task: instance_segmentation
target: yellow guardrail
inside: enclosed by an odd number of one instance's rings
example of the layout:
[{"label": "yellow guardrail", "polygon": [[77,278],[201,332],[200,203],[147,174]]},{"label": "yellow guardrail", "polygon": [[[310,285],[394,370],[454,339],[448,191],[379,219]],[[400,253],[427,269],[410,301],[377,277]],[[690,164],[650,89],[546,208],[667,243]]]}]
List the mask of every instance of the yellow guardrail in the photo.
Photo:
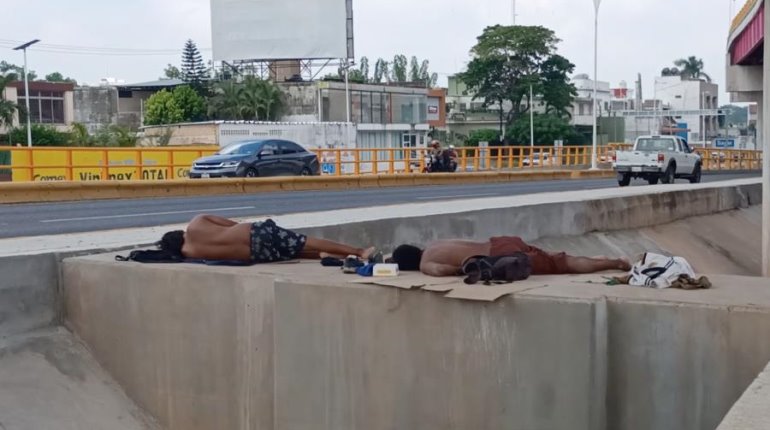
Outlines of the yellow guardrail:
[{"label": "yellow guardrail", "polygon": [[[0,166],[0,180],[16,182],[49,182],[64,181],[87,182],[113,180],[123,181],[184,179],[188,177],[190,167],[195,159],[215,153],[218,147],[135,148],[26,148],[13,147],[6,150],[11,152],[11,164]],[[515,147],[455,148],[458,172],[484,172],[530,170],[559,170],[585,167],[591,164],[592,150],[591,146],[542,147]],[[337,176],[420,173],[425,171],[429,159],[427,147],[386,149],[332,149],[314,150],[318,157],[324,176]],[[756,151],[707,148],[697,150],[702,156],[704,170],[761,170],[761,151]],[[611,144],[598,147],[598,162],[602,167],[609,168],[615,151],[619,149],[629,149],[629,144]]]},{"label": "yellow guardrail", "polygon": [[740,10],[733,19],[731,24],[730,33],[734,32],[747,17],[749,13],[755,6],[758,0],[747,0],[743,7]]}]

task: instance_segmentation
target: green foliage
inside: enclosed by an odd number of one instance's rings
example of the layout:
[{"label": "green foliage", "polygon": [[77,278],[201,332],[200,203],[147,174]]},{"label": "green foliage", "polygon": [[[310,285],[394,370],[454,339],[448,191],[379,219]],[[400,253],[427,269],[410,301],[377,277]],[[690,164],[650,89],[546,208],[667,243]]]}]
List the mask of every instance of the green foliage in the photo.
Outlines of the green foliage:
[{"label": "green foliage", "polygon": [[194,89],[200,94],[204,94],[209,81],[208,70],[196,45],[192,40],[188,40],[185,45],[182,58],[180,73],[180,78]]},{"label": "green foliage", "polygon": [[731,110],[726,116],[718,116],[719,127],[729,126],[740,128],[744,128],[747,126],[748,116],[748,107],[743,107],[735,105],[725,105],[720,107],[720,109]]},{"label": "green foliage", "polygon": [[206,100],[202,97],[191,87],[185,85],[176,87],[172,92],[173,98],[178,107],[182,110],[182,120],[185,122],[192,122],[204,120],[206,113]]},{"label": "green foliage", "polygon": [[499,131],[490,129],[480,129],[471,131],[466,141],[466,146],[474,147],[478,146],[480,142],[487,142],[491,144],[495,142],[499,142]]},{"label": "green foliage", "polygon": [[393,60],[391,72],[392,74],[391,81],[398,82],[407,82],[408,79],[407,74],[407,67],[408,61],[406,55],[396,55]]},{"label": "green foliage", "polygon": [[77,84],[77,81],[75,79],[68,77],[65,78],[60,72],[54,72],[45,76],[45,81],[51,82],[68,83]]},{"label": "green foliage", "polygon": [[166,68],[164,70],[164,74],[162,78],[163,79],[181,79],[181,72],[178,67],[175,66],[171,64],[168,64]]},{"label": "green foliage", "polygon": [[127,128],[116,125],[110,125],[110,126],[100,128],[92,138],[93,146],[106,147],[135,147],[138,141],[138,135]]},{"label": "green foliage", "polygon": [[10,74],[0,75],[0,125],[7,128],[12,126],[16,113],[19,107],[18,104],[5,99],[5,95],[4,91],[5,89],[11,81],[15,80],[15,77]]},{"label": "green foliage", "polygon": [[216,119],[229,120],[241,120],[274,121],[280,118],[283,107],[283,98],[281,90],[272,82],[249,76],[241,84],[233,81],[225,81],[217,83],[214,89],[214,96],[210,99],[209,108],[209,114]]},{"label": "green foliage", "polygon": [[179,105],[174,97],[173,93],[165,89],[163,89],[150,97],[146,103],[146,107],[144,121],[145,125],[159,125],[180,123],[184,121],[184,111]]},{"label": "green foliage", "polygon": [[[575,87],[570,83],[569,76],[574,70],[574,64],[555,53],[559,40],[552,30],[538,26],[497,26],[486,28],[471,51],[473,58],[469,64],[466,72],[460,74],[460,78],[475,95],[476,99],[483,99],[483,108],[493,108],[499,111],[501,132],[507,124],[511,124],[529,110],[529,90],[531,85],[536,94],[542,95],[548,112],[558,115],[567,115],[568,109],[577,93]],[[521,105],[526,101],[525,108]]]},{"label": "green foliage", "polygon": [[[556,115],[548,114],[535,114],[533,120],[535,145],[539,145],[548,146],[553,145],[556,140],[563,140],[565,145],[569,144],[571,145],[582,144],[585,140],[565,118]],[[530,145],[530,119],[527,117],[522,117],[515,121],[507,130],[506,138],[515,145]]]},{"label": "green foliage", "polygon": [[206,101],[191,86],[184,85],[175,88],[173,91],[163,90],[153,95],[147,102],[145,117],[145,125],[159,125],[199,121],[204,119],[206,110]]},{"label": "green foliage", "polygon": [[703,60],[694,56],[689,56],[688,58],[675,60],[674,63],[679,69],[679,73],[682,78],[695,80],[702,79],[706,80],[707,82],[711,82],[711,77],[704,72],[704,64]]},{"label": "green foliage", "polygon": [[[7,166],[11,165],[11,152],[7,150],[0,150],[0,166]],[[12,174],[11,169],[7,169],[0,168],[0,175],[8,175]]]},{"label": "green foliage", "polygon": [[[32,138],[34,146],[55,146],[60,147],[69,145],[71,140],[70,133],[65,132],[61,132],[52,127],[39,124],[32,124],[31,129]],[[27,143],[27,134],[26,127],[17,127],[10,131],[10,138],[13,143]]]},{"label": "green foliage", "polygon": [[87,128],[84,124],[80,123],[74,123],[71,125],[70,140],[72,146],[77,146],[82,147],[93,146],[93,141]]},{"label": "green foliage", "polygon": [[390,82],[390,64],[386,61],[381,58],[376,61],[375,68],[373,79],[372,82],[375,83],[383,83],[383,78],[386,82]]},{"label": "green foliage", "polygon": [[[9,63],[5,61],[0,61],[0,74],[11,76],[13,81],[19,80],[23,80],[24,74],[24,67]],[[37,79],[37,74],[33,71],[29,70],[27,75],[29,81],[33,81]]]}]

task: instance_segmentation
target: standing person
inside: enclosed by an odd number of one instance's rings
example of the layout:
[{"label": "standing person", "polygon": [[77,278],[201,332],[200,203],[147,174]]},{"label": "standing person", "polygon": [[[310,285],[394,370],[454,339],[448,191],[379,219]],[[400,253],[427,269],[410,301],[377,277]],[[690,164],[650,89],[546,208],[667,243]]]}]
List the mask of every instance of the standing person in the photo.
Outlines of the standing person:
[{"label": "standing person", "polygon": [[574,274],[583,274],[611,270],[620,270],[627,271],[631,269],[631,263],[624,259],[612,259],[604,257],[589,258],[568,255],[564,252],[550,253],[526,243],[519,237],[494,237],[485,242],[479,242],[460,240],[445,240],[432,243],[424,250],[411,245],[401,245],[393,252],[392,261],[398,264],[402,271],[420,271],[427,275],[440,277],[461,275],[462,267],[469,259],[480,256],[498,257],[511,255],[518,252],[526,254],[530,259],[533,275]]},{"label": "standing person", "polygon": [[354,255],[366,260],[374,256],[375,248],[359,248],[322,239],[307,236],[279,227],[270,219],[263,222],[249,223],[239,223],[229,219],[211,215],[199,215],[192,219],[185,231],[174,231],[166,233],[157,244],[161,250],[174,256],[191,259],[244,261],[254,263],[267,263],[285,261],[297,258],[310,259],[320,259],[327,256],[341,259]]}]

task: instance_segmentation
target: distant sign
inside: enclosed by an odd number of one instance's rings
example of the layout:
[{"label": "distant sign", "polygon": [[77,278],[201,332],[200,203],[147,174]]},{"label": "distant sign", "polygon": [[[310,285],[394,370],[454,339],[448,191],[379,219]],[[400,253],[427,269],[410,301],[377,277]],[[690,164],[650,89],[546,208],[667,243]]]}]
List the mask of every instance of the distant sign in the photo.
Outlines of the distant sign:
[{"label": "distant sign", "polygon": [[736,147],[736,143],[735,139],[728,138],[724,138],[722,139],[715,139],[715,146],[718,148],[734,148]]}]

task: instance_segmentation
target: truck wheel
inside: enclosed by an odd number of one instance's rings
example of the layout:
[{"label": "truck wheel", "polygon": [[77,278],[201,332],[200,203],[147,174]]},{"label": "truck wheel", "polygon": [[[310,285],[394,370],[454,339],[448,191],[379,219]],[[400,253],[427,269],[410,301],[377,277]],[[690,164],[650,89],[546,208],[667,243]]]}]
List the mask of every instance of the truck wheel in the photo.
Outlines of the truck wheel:
[{"label": "truck wheel", "polygon": [[702,178],[702,168],[700,164],[697,164],[694,171],[692,176],[689,179],[690,183],[700,183]]},{"label": "truck wheel", "polygon": [[659,180],[659,177],[657,176],[651,176],[647,178],[647,180],[649,185],[654,185],[658,184]]},{"label": "truck wheel", "polygon": [[622,187],[626,187],[630,185],[631,179],[631,175],[629,174],[622,174],[624,175],[619,175],[618,180],[619,186]]},{"label": "truck wheel", "polygon": [[661,180],[663,184],[673,184],[675,181],[676,174],[676,170],[675,166],[673,164],[669,165],[663,176]]}]

